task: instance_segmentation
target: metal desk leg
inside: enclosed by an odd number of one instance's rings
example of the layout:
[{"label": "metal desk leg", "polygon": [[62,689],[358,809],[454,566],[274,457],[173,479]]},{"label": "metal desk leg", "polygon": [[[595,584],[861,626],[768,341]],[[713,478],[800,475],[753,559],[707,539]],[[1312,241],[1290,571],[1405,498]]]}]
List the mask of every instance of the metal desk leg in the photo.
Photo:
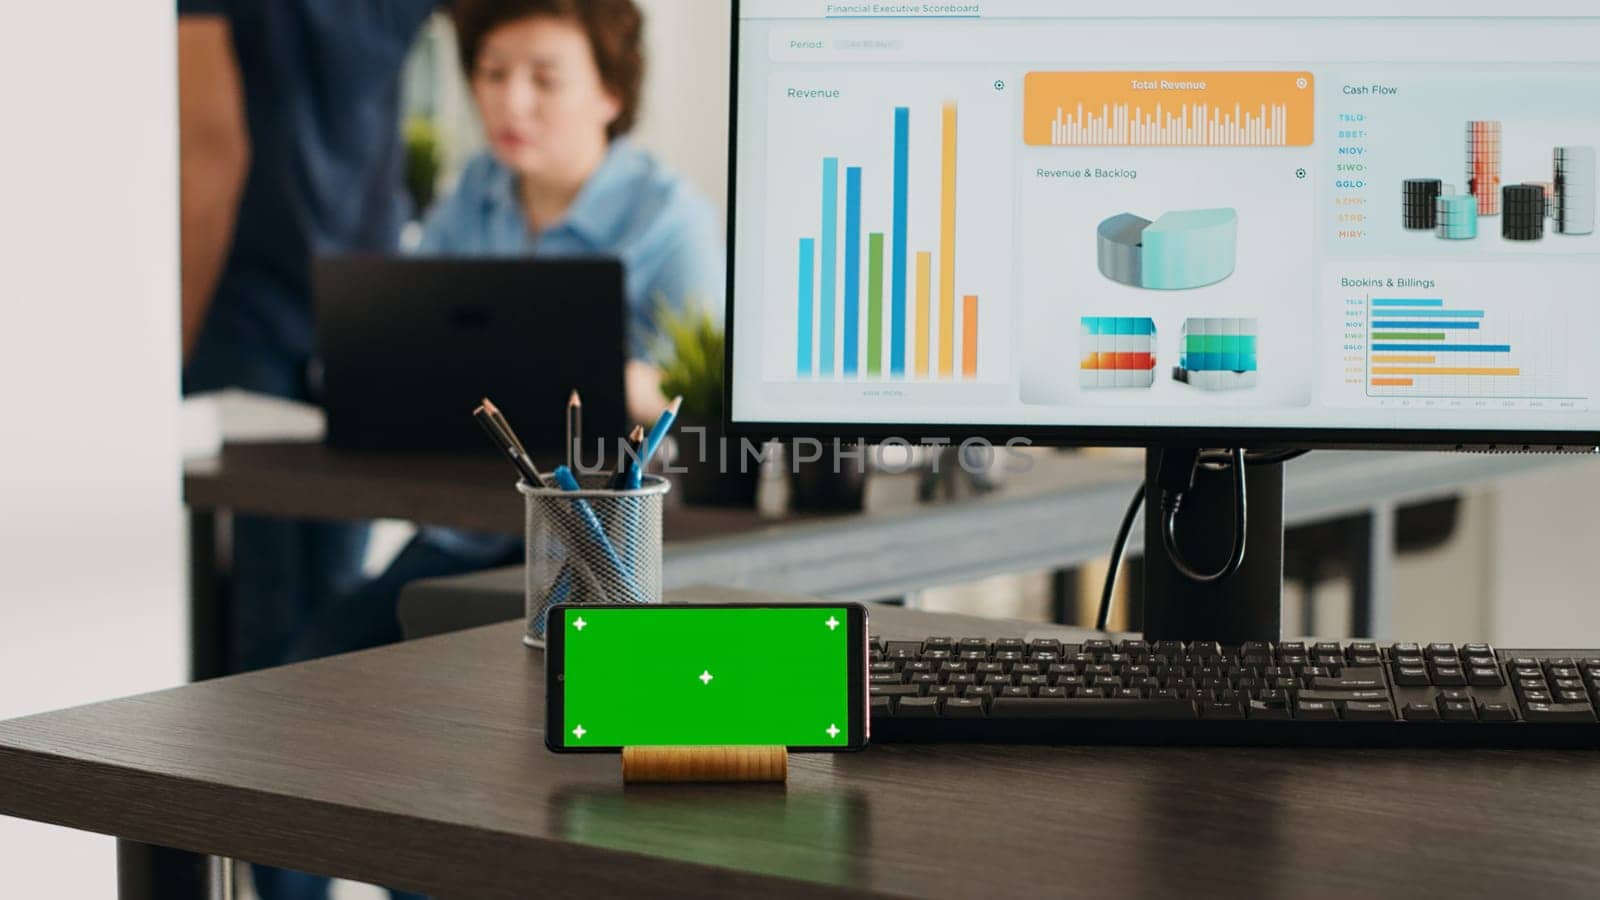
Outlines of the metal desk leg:
[{"label": "metal desk leg", "polygon": [[234,900],[232,860],[206,856],[159,846],[119,839],[117,843],[118,878],[118,897],[122,900],[185,900],[203,898],[211,900]]},{"label": "metal desk leg", "polygon": [[222,589],[218,561],[223,555],[218,545],[217,515],[214,511],[189,508],[189,586],[190,602],[189,669],[192,682],[227,675],[231,638],[231,616]]},{"label": "metal desk leg", "polygon": [[1352,534],[1351,549],[1352,594],[1350,632],[1352,636],[1363,638],[1390,636],[1390,613],[1393,595],[1393,570],[1395,555],[1395,534],[1396,506],[1392,503],[1375,503],[1370,513],[1358,520],[1356,532]]}]

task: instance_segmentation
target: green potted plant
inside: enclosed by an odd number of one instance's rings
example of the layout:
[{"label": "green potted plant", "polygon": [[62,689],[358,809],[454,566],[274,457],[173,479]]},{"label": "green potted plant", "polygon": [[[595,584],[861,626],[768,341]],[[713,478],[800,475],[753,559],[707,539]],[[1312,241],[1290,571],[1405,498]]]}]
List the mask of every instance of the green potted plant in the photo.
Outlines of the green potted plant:
[{"label": "green potted plant", "polygon": [[417,115],[406,122],[404,130],[405,154],[405,183],[413,202],[416,215],[420,218],[433,202],[439,177],[443,164],[443,151],[438,130],[432,121]]},{"label": "green potted plant", "polygon": [[[694,505],[753,506],[760,477],[759,466],[750,458],[740,472],[740,443],[730,439],[726,446],[726,471],[722,462],[725,335],[719,320],[700,304],[690,303],[680,310],[660,303],[656,319],[660,345],[658,354],[662,376],[661,388],[666,397],[683,396],[677,432],[678,454],[674,467],[687,470],[673,477],[684,502]],[[689,427],[704,428],[703,445],[698,433],[685,431]]]}]

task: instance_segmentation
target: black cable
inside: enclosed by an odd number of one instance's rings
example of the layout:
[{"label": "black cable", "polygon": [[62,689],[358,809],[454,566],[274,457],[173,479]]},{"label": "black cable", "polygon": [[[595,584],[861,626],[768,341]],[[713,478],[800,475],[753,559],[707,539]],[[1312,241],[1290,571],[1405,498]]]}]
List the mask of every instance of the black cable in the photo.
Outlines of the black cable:
[{"label": "black cable", "polygon": [[1145,483],[1141,482],[1133,496],[1123,518],[1112,547],[1110,563],[1105,579],[1095,627],[1102,631],[1106,630],[1116,579],[1128,538],[1138,514],[1144,503]]},{"label": "black cable", "polygon": [[1162,533],[1164,547],[1173,566],[1186,578],[1201,583],[1215,583],[1232,575],[1242,564],[1246,552],[1247,506],[1245,467],[1245,449],[1233,448],[1234,522],[1233,548],[1226,563],[1222,569],[1209,573],[1200,572],[1189,565],[1177,543],[1175,530],[1177,517],[1181,509],[1185,491],[1162,488],[1161,500],[1163,523]]},{"label": "black cable", "polygon": [[[1115,585],[1128,538],[1144,501],[1146,484],[1141,482],[1121,522],[1113,545],[1096,620],[1096,630],[1106,630]],[[1307,454],[1307,448],[1270,451],[1244,451],[1243,458],[1245,462],[1258,465],[1280,464]],[[1230,555],[1232,570],[1218,576],[1215,580],[1227,577],[1237,570],[1243,559],[1245,518],[1242,504],[1236,511],[1237,538],[1234,553]],[[1196,465],[1206,465],[1208,469],[1218,470],[1234,464],[1233,457],[1238,451],[1208,451],[1198,454]],[[1186,575],[1193,577],[1175,552],[1175,545],[1168,530],[1168,552],[1176,567]],[[1240,495],[1237,499],[1242,503],[1243,484],[1240,478],[1238,488]],[[1175,509],[1167,524],[1169,530],[1176,515]],[[1177,502],[1181,505],[1182,491],[1176,493]],[[1232,562],[1233,555],[1237,557],[1237,562]]]}]

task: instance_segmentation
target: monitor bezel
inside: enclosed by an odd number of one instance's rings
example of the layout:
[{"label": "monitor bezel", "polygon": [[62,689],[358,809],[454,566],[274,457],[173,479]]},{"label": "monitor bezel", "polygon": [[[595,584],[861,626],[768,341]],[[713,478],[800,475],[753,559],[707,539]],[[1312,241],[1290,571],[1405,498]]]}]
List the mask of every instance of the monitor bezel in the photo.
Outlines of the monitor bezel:
[{"label": "monitor bezel", "polygon": [[[998,444],[1019,439],[1038,446],[1113,446],[1146,447],[1171,446],[1396,450],[1400,449],[1493,452],[1600,453],[1600,430],[1453,429],[1449,428],[1410,429],[1315,427],[1154,426],[955,423],[948,424],[738,420],[734,417],[733,392],[735,341],[738,137],[741,0],[730,0],[730,38],[726,228],[725,342],[722,427],[726,436],[756,440],[772,438],[809,438],[873,443],[900,438],[909,442],[978,440]],[[1218,408],[1219,417],[1229,410]]]}]

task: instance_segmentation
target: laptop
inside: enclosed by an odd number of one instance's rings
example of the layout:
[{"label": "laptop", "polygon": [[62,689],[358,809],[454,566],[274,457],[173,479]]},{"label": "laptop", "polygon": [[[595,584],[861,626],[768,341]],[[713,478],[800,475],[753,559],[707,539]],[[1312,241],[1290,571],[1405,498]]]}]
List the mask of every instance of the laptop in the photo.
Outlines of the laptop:
[{"label": "laptop", "polygon": [[549,260],[354,255],[321,257],[313,263],[313,290],[327,424],[327,446],[363,450],[492,452],[471,410],[487,395],[501,408],[536,461],[548,469],[565,456],[565,405],[573,388],[581,393],[586,447],[599,438],[614,439],[626,432],[623,267],[615,258],[577,258]]}]

